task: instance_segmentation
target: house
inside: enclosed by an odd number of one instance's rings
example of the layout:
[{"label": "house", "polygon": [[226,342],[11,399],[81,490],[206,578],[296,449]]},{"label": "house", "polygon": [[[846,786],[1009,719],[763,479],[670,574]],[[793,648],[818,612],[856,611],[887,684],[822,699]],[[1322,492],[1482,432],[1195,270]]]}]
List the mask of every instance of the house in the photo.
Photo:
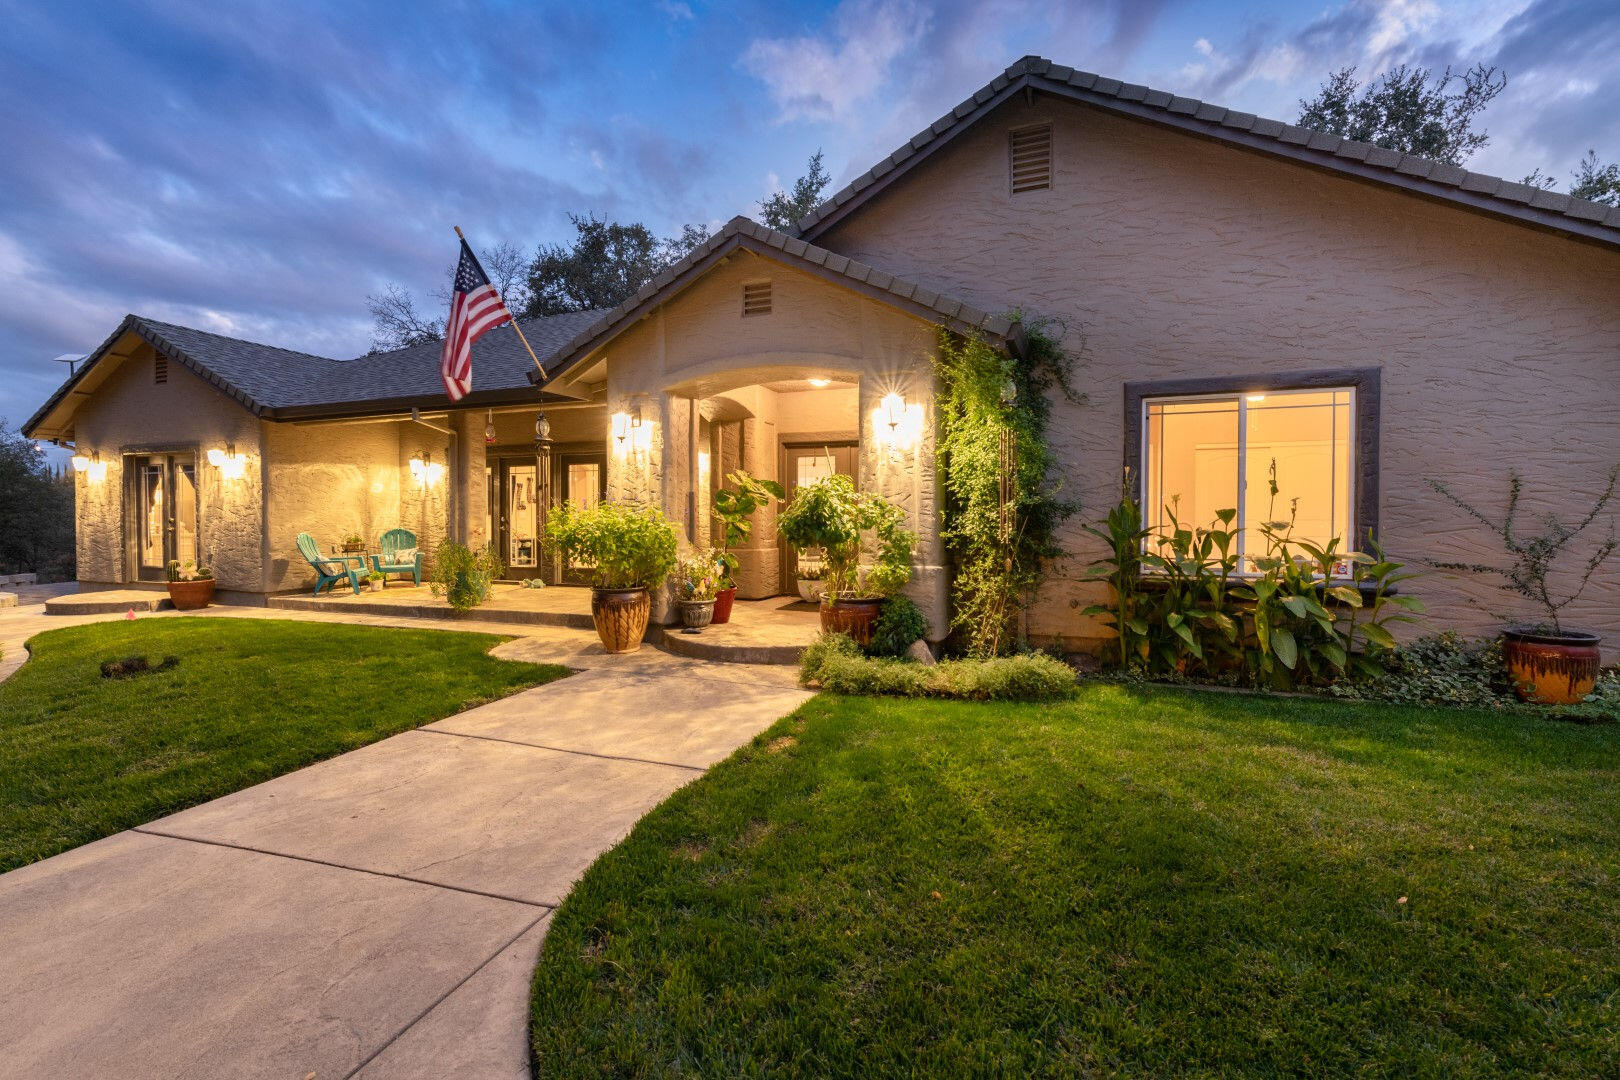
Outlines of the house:
[{"label": "house", "polygon": [[[710,537],[709,493],[736,467],[797,486],[835,469],[904,506],[921,538],[912,593],[942,633],[948,592],[933,461],[931,364],[939,326],[1017,351],[1025,339],[1012,311],[1058,320],[1083,397],[1055,400],[1052,430],[1065,493],[1094,518],[1117,498],[1122,469],[1131,468],[1149,508],[1173,503],[1184,520],[1202,522],[1233,505],[1251,522],[1292,515],[1303,536],[1377,537],[1403,561],[1493,561],[1492,537],[1427,486],[1433,478],[1479,506],[1501,508],[1511,470],[1524,474],[1528,511],[1584,512],[1620,455],[1620,210],[1025,57],[784,234],[739,217],[620,307],[523,324],[548,373],[541,381],[510,328],[489,333],[474,350],[475,392],[451,408],[438,388],[433,346],[339,362],[130,317],[25,426],[26,434],[71,445],[88,461],[79,478],[79,569],[84,581],[123,582],[158,576],[166,558],[210,560],[224,589],[259,595],[304,586],[310,578],[292,543],[301,530],[328,541],[403,524],[425,538],[496,544],[512,575],[570,581],[572,568],[548,564],[537,542],[548,505],[608,498],[659,503],[692,542]],[[1073,518],[1062,537],[1068,553],[1026,616],[1034,638],[1095,647],[1107,632],[1078,613],[1096,594],[1081,572],[1097,551]],[[1491,580],[1434,573],[1419,584],[1435,625],[1482,631],[1513,610]],[[792,592],[800,561],[780,545],[767,512],[743,557],[742,596]],[[1568,619],[1620,639],[1620,567],[1606,568]]]}]

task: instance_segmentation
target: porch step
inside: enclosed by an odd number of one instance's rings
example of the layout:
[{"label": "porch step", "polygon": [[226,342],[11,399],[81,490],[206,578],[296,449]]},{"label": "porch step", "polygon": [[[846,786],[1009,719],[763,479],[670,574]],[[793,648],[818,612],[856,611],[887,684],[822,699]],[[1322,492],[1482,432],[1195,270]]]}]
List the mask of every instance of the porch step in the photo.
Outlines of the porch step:
[{"label": "porch step", "polygon": [[83,615],[117,613],[133,610],[139,612],[151,612],[172,607],[166,591],[121,589],[67,594],[47,599],[44,606],[46,615]]},{"label": "porch step", "polygon": [[770,643],[758,641],[742,641],[713,632],[722,628],[707,629],[696,635],[683,633],[679,626],[649,627],[647,640],[667,652],[689,658],[730,663],[768,665],[796,665],[808,643]]},{"label": "porch step", "polygon": [[[356,597],[348,596],[315,598],[310,596],[280,595],[267,597],[267,606],[273,609],[309,611],[327,613],[346,613],[392,617],[444,619],[456,616],[442,601],[415,603],[368,599],[369,593]],[[476,621],[595,629],[590,613],[518,609],[487,603],[474,610],[468,617]]]}]

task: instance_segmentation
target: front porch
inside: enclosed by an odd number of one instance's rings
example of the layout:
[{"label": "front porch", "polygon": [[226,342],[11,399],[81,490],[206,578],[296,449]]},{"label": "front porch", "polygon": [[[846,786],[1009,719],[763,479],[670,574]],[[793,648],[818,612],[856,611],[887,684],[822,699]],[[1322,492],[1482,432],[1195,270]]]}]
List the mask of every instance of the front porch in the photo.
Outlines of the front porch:
[{"label": "front porch", "polygon": [[[792,664],[821,631],[816,607],[787,596],[753,601],[737,600],[728,624],[710,626],[695,634],[683,632],[680,627],[649,625],[645,642],[681,656],[732,663]],[[464,618],[485,622],[558,626],[593,630],[589,588],[568,586],[529,588],[503,582],[492,587],[490,598]],[[432,619],[458,618],[443,598],[433,596],[429,586],[417,587],[407,583],[391,583],[381,591],[364,591],[357,596],[344,588],[313,597],[305,593],[270,596],[266,604],[273,609]]]}]

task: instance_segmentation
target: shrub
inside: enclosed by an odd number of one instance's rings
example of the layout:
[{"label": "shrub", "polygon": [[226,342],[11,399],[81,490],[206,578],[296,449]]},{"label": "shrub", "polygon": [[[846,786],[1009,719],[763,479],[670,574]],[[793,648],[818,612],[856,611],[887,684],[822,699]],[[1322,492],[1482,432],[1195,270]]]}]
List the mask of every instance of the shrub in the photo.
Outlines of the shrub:
[{"label": "shrub", "polygon": [[443,595],[454,611],[461,612],[470,611],[488,599],[491,583],[504,572],[504,567],[492,546],[473,551],[464,545],[447,540],[439,546],[435,555],[433,572],[430,581],[433,595]]},{"label": "shrub", "polygon": [[[820,548],[825,554],[827,600],[832,604],[843,598],[877,598],[895,595],[912,577],[911,559],[916,540],[915,535],[903,527],[905,512],[875,493],[857,491],[849,477],[837,473],[798,489],[792,501],[778,517],[779,534],[798,549]],[[869,568],[860,565],[862,534],[870,534],[876,547],[875,564]]]},{"label": "shrub", "polygon": [[928,626],[926,618],[916,604],[909,598],[902,595],[897,595],[885,600],[873,630],[869,654],[879,656],[903,656],[913,642],[926,637]]},{"label": "shrub", "polygon": [[607,589],[656,588],[666,580],[677,561],[677,539],[674,527],[657,507],[602,502],[585,510],[565,503],[551,510],[547,528],[547,546],[561,556],[566,564],[589,566],[593,586]]},{"label": "shrub", "polygon": [[808,648],[801,661],[801,681],[825,691],[849,695],[956,698],[983,701],[1038,700],[1064,696],[1075,687],[1075,673],[1059,661],[1039,653],[978,660],[952,660],[929,666],[905,660],[862,656],[859,646],[845,635],[826,635]]}]

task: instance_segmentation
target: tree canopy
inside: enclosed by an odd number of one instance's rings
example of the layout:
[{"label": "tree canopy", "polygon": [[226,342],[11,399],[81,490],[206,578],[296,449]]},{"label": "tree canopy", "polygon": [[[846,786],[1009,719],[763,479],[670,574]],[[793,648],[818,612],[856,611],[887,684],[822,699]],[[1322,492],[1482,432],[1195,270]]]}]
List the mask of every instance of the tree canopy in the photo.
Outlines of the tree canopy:
[{"label": "tree canopy", "polygon": [[0,573],[37,572],[50,577],[73,577],[75,563],[74,540],[74,485],[70,474],[53,473],[37,444],[0,423]]},{"label": "tree canopy", "polygon": [[1496,68],[1478,64],[1459,75],[1449,67],[1437,75],[1429,68],[1400,65],[1362,84],[1356,77],[1356,67],[1346,67],[1330,74],[1313,98],[1301,100],[1298,125],[1457,166],[1490,141],[1487,132],[1474,129],[1474,120],[1507,85],[1507,76]]},{"label": "tree canopy", "polygon": [[820,203],[822,195],[832,179],[823,167],[823,151],[819,149],[808,159],[806,174],[794,182],[791,191],[776,191],[760,204],[763,223],[774,229],[787,231],[801,218],[813,211]]}]

